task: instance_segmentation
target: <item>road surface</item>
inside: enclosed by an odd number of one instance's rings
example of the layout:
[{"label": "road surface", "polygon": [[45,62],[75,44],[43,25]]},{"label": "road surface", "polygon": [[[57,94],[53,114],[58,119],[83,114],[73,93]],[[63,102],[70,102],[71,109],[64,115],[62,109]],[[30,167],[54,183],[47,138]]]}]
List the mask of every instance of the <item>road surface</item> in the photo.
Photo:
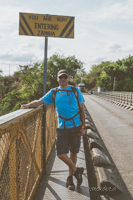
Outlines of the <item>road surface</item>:
[{"label": "road surface", "polygon": [[113,167],[112,168],[113,172],[117,178],[117,182],[120,184],[123,189],[123,194],[120,194],[118,198],[117,199],[117,195],[114,199],[125,200],[132,200],[133,198],[133,112],[127,110],[113,104],[94,95],[88,95],[87,93],[83,93],[83,94],[85,101],[85,105],[90,114],[103,142],[104,142],[105,146]]}]

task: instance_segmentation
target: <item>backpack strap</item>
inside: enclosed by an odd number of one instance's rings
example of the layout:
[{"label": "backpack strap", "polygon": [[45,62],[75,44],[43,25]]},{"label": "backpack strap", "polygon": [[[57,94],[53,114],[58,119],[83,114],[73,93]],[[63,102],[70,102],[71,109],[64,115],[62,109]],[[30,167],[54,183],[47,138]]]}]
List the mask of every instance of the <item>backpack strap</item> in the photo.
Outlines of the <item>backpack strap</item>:
[{"label": "backpack strap", "polygon": [[80,106],[78,96],[78,92],[75,86],[71,85],[71,88],[77,100],[78,105],[79,109],[80,112]]},{"label": "backpack strap", "polygon": [[71,88],[77,100],[79,111],[80,117],[80,121],[81,119],[81,113],[79,100],[78,96],[78,92],[75,86],[71,85]]},{"label": "backpack strap", "polygon": [[[78,96],[78,92],[75,86],[71,85],[72,92],[73,92],[77,100],[78,106],[80,111],[79,101]],[[52,97],[54,104],[54,108],[55,106],[55,98],[56,94],[59,89],[57,86],[56,88],[54,88],[52,93]],[[68,92],[71,92],[68,90],[63,90],[61,91],[66,91],[67,93],[68,96]]]},{"label": "backpack strap", "polygon": [[[80,106],[78,96],[78,92],[75,86],[71,85],[72,92],[73,92],[77,100],[78,105],[79,109],[80,112],[80,108],[79,104]],[[56,94],[59,89],[57,86],[56,88],[54,88],[52,93],[52,97],[54,104],[54,108],[55,106],[55,98]],[[61,91],[66,91],[67,93],[68,96],[68,92],[71,92],[67,90],[63,90]]]},{"label": "backpack strap", "polygon": [[57,87],[53,89],[52,96],[54,106],[55,108],[55,97],[58,90],[58,87]]}]

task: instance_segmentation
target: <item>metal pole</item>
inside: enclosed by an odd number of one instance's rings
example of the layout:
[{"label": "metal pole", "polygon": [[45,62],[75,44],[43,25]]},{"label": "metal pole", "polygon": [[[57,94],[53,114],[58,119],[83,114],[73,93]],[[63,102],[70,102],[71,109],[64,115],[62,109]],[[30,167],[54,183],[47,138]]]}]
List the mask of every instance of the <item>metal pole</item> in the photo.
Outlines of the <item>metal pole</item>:
[{"label": "metal pole", "polygon": [[47,49],[48,43],[48,39],[49,38],[45,37],[45,42],[44,55],[44,81],[43,94],[46,94],[46,89],[47,75]]},{"label": "metal pole", "polygon": [[[43,110],[43,116],[42,127],[43,125],[42,129],[42,133],[43,147],[43,174],[46,175],[46,107],[44,103]],[[45,37],[45,41],[44,56],[44,79],[43,92],[44,96],[46,94],[46,90],[47,74],[47,53],[48,39],[49,38]]]}]

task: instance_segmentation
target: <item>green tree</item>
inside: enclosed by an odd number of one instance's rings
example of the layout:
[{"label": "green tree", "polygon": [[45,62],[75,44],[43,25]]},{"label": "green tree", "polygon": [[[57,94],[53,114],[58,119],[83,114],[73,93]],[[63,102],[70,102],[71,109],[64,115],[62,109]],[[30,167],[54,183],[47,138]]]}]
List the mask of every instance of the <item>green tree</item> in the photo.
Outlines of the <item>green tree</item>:
[{"label": "green tree", "polygon": [[133,77],[133,56],[128,56],[130,57],[114,62],[107,61],[95,66],[93,66],[89,74],[87,76],[86,74],[88,86],[90,88],[95,86],[99,86],[105,89],[106,90],[112,91],[113,89],[114,79],[116,80],[115,83],[115,90],[120,91],[133,91],[132,83]]},{"label": "green tree", "polygon": [[91,68],[90,72],[89,73],[85,75],[84,79],[84,83],[85,83],[87,89],[89,90],[97,86],[97,79],[102,71],[103,63],[99,65],[93,65]]},{"label": "green tree", "polygon": [[12,76],[0,76],[0,103],[2,98],[3,99],[8,92],[10,92],[16,88],[13,86],[14,80]]},{"label": "green tree", "polygon": [[133,91],[133,80],[130,78],[125,78],[124,81],[124,88],[123,86],[124,91]]},{"label": "green tree", "polygon": [[83,62],[79,61],[75,56],[66,57],[66,59],[63,55],[55,54],[48,59],[47,70],[47,91],[52,88],[58,86],[57,78],[57,74],[59,70],[64,69],[66,69],[70,75],[70,84],[76,84],[75,78],[77,77],[77,70],[79,69],[81,70],[81,74],[84,74],[85,72],[84,68],[83,67]]},{"label": "green tree", "polygon": [[19,80],[20,79],[22,86],[21,90],[20,90],[23,97],[25,99],[29,102],[35,99],[36,99],[40,98],[43,94],[43,63],[36,62],[38,63],[35,63],[31,66],[19,66],[20,72],[21,72],[20,76]]},{"label": "green tree", "polygon": [[[28,103],[43,96],[43,85],[44,79],[43,81],[44,73],[44,62],[36,62],[35,64],[29,65],[19,66],[18,71],[13,74],[13,76],[8,77],[4,77],[4,84],[3,91],[4,97],[3,95],[2,101],[0,105],[1,114],[5,114],[20,108],[20,105],[24,103]],[[84,77],[85,73],[83,66],[83,63],[74,56],[64,57],[63,55],[55,54],[54,55],[50,57],[47,61],[47,91],[54,87],[58,86],[57,78],[57,74],[60,69],[66,69],[71,76],[70,83],[71,84],[76,84],[82,81],[83,77]],[[77,70],[80,70],[80,74],[77,73]]]},{"label": "green tree", "polygon": [[0,114],[2,115],[13,111],[20,108],[21,103],[25,103],[26,102],[21,96],[21,94],[19,90],[18,89],[14,89],[14,90],[5,95],[5,96],[2,100],[1,104],[0,105]]}]

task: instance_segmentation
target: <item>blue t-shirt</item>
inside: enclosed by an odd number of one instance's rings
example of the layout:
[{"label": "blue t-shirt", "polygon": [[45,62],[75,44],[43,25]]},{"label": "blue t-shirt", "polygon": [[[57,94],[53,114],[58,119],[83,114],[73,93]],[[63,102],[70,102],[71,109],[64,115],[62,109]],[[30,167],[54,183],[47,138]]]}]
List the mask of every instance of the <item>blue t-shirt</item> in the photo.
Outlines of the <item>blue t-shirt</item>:
[{"label": "blue t-shirt", "polygon": [[[55,98],[55,104],[57,115],[58,124],[58,128],[62,129],[64,128],[64,124],[65,122],[65,128],[72,128],[75,126],[77,127],[81,125],[80,114],[79,114],[72,120],[66,121],[64,122],[64,119],[59,118],[59,115],[64,118],[66,118],[68,119],[72,117],[77,114],[78,110],[79,110],[78,105],[78,103],[74,93],[72,92],[66,92],[69,90],[73,91],[72,90],[70,85],[68,88],[63,88],[58,87],[59,91],[57,91]],[[53,89],[52,89],[40,99],[42,101],[47,105],[54,103],[52,97],[52,95]],[[84,99],[80,91],[76,86],[76,88],[78,92],[78,96],[79,104],[80,104],[84,103]]]}]

